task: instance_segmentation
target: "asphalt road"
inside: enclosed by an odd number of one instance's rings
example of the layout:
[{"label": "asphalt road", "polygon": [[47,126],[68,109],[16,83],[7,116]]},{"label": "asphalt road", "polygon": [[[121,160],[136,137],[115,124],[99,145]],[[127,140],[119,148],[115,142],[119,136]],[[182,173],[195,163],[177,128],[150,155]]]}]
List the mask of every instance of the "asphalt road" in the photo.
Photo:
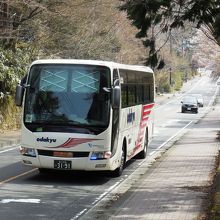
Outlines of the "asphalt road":
[{"label": "asphalt road", "polygon": [[[35,169],[27,167],[21,164],[18,151],[18,147],[10,147],[0,151],[0,220],[38,219],[47,220],[51,219],[74,220],[86,215],[91,208],[105,199],[110,192],[117,187],[121,187],[125,191],[133,182],[138,181],[138,177],[142,173],[138,171],[139,175],[135,175],[140,164],[146,163],[146,167],[150,167],[152,160],[156,157],[158,152],[173,145],[172,143],[192,127],[190,126],[204,115],[211,107],[216,91],[216,83],[211,80],[207,75],[196,78],[191,82],[184,85],[182,92],[176,94],[161,105],[156,104],[155,117],[155,128],[153,141],[150,143],[146,160],[131,160],[127,165],[122,176],[118,178],[112,178],[106,174],[93,172],[52,172],[47,175],[42,175]],[[180,102],[182,97],[187,93],[199,93],[204,95],[204,107],[199,109],[198,114],[180,112],[181,108]]]}]

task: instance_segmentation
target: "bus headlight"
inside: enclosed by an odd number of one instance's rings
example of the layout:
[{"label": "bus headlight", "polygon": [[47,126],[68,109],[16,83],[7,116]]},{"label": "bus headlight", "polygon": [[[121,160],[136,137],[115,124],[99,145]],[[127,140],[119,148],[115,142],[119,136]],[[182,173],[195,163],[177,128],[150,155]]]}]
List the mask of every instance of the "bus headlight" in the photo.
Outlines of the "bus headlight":
[{"label": "bus headlight", "polygon": [[34,148],[32,148],[20,147],[20,153],[25,156],[36,157],[36,153]]},{"label": "bus headlight", "polygon": [[111,152],[107,151],[108,152],[92,152],[90,159],[91,160],[98,160],[107,159],[111,157]]}]

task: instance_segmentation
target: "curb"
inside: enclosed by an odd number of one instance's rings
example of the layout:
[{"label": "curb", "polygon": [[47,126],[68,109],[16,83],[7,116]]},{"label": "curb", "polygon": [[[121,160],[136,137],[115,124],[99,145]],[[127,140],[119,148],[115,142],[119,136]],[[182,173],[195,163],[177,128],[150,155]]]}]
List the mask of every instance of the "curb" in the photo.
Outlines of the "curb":
[{"label": "curb", "polygon": [[[216,173],[214,177],[213,184],[212,194],[211,201],[210,212],[210,216],[209,220],[219,220],[220,218],[220,150],[219,153],[217,161],[218,164],[216,168]],[[219,136],[217,138],[220,142],[220,136]]]}]

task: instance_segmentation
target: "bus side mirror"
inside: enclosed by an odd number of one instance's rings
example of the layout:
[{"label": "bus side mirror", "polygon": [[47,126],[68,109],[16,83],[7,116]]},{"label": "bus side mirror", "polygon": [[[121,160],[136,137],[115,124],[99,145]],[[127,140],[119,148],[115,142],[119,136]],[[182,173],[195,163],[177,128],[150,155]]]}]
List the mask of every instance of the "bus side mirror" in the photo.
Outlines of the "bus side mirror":
[{"label": "bus side mirror", "polygon": [[20,85],[17,85],[16,88],[15,98],[15,102],[16,106],[22,106],[23,97],[24,93],[24,87]]},{"label": "bus side mirror", "polygon": [[112,90],[112,108],[114,109],[118,109],[120,106],[120,87],[119,86],[115,86]]}]

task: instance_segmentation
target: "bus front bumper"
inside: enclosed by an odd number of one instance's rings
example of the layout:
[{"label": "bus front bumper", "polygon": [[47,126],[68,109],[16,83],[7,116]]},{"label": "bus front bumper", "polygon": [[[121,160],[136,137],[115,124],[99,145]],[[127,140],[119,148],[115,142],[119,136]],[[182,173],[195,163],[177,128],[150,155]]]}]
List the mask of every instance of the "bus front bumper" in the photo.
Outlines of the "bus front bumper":
[{"label": "bus front bumper", "polygon": [[92,160],[87,157],[85,158],[70,158],[56,157],[40,156],[34,157],[26,156],[22,156],[22,162],[26,165],[28,165],[33,167],[50,169],[65,170],[77,170],[88,171],[115,170],[119,165],[118,161],[112,157],[113,158],[106,159]]}]

